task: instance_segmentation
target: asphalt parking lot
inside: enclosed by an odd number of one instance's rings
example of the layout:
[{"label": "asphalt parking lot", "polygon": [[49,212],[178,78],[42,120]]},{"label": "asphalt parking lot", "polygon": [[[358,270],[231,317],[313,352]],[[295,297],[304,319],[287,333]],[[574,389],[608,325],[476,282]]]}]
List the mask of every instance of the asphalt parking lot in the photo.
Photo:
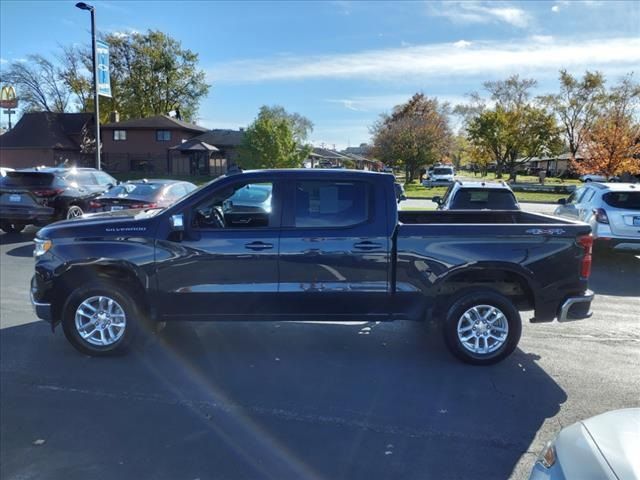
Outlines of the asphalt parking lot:
[{"label": "asphalt parking lot", "polygon": [[22,234],[0,235],[0,477],[4,479],[264,479],[394,479],[526,479],[540,448],[564,426],[601,412],[640,405],[640,258],[631,255],[595,257],[591,286],[596,293],[593,318],[575,323],[530,325],[526,314],[520,346],[508,360],[491,367],[470,367],[451,358],[435,329],[410,322],[343,324],[282,323],[231,323],[174,325],[140,343],[128,356],[98,360],[80,355],[67,343],[59,329],[53,335],[46,323],[36,321],[28,301],[28,283],[33,269],[31,229]]}]

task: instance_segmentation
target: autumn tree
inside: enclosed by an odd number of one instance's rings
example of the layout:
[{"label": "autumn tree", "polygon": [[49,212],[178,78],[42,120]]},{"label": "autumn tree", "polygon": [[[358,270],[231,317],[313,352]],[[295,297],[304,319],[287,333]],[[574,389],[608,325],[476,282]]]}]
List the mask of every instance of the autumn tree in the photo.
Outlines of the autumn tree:
[{"label": "autumn tree", "polygon": [[395,107],[391,114],[382,114],[379,120],[372,126],[371,131],[374,138],[374,155],[388,165],[405,168],[407,182],[412,182],[420,167],[432,164],[443,159],[450,149],[452,136],[448,121],[448,104],[442,104],[435,98],[429,98],[421,93],[417,93],[404,104]]},{"label": "autumn tree", "polygon": [[605,81],[603,75],[599,72],[586,72],[581,80],[564,70],[560,70],[560,93],[542,96],[540,100],[556,114],[562,126],[565,140],[568,146],[571,158],[575,159],[577,154],[584,145],[585,139],[594,123],[598,118],[605,99],[604,85]]},{"label": "autumn tree", "polygon": [[534,79],[521,79],[515,75],[503,81],[487,82],[483,85],[489,93],[494,106],[490,108],[485,105],[469,110],[473,113],[466,118],[466,129],[470,142],[482,152],[490,152],[497,166],[496,177],[501,178],[504,171],[509,173],[510,180],[515,181],[519,169],[531,158],[559,153],[562,149],[562,140],[554,116],[541,105],[531,100],[531,89],[537,85]]},{"label": "autumn tree", "polygon": [[635,114],[640,100],[640,85],[632,80],[632,76],[627,76],[608,93],[605,105],[602,112],[595,121],[585,137],[586,151],[585,158],[579,162],[575,161],[571,164],[578,173],[600,173],[609,177],[625,173],[635,174],[640,173],[640,125]]},{"label": "autumn tree", "polygon": [[240,153],[239,162],[243,168],[295,168],[300,167],[311,151],[311,146],[303,144],[312,128],[312,123],[304,117],[298,114],[291,114],[287,112],[280,106],[273,107],[263,106],[254,122],[247,128],[243,146]]}]

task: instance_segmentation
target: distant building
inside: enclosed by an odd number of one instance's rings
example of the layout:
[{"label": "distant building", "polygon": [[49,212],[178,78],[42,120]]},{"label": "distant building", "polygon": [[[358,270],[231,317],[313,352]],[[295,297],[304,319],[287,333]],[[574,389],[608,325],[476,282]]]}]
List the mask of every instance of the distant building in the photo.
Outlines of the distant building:
[{"label": "distant building", "polygon": [[339,168],[343,167],[346,160],[351,160],[347,156],[329,149],[318,147],[314,147],[307,159],[303,163],[304,168]]},{"label": "distant building", "polygon": [[171,172],[175,174],[202,175],[211,175],[216,176],[225,173],[230,165],[238,163],[238,159],[245,135],[244,129],[237,130],[225,129],[214,129],[205,132],[180,145],[173,147],[171,154]]},{"label": "distant building", "polygon": [[[559,155],[546,157],[534,157],[526,162],[526,167],[532,174],[540,170],[545,170],[549,175],[556,176],[560,176],[564,175],[570,171],[570,166],[571,154],[567,152]],[[580,154],[576,154],[575,160],[578,162],[582,161],[584,157]]]},{"label": "distant building", "polygon": [[362,156],[366,157],[370,156],[372,148],[369,144],[365,143],[361,143],[358,147],[348,147],[341,152],[345,154],[353,154]]},{"label": "distant building", "polygon": [[48,166],[55,166],[64,162],[77,165],[93,165],[94,151],[94,132],[93,113],[72,113],[32,112],[23,114],[14,128],[0,136],[0,166],[15,168],[25,168],[43,165]]},{"label": "distant building", "polygon": [[120,172],[139,171],[159,174],[172,172],[171,158],[172,148],[178,146],[207,131],[206,128],[164,115],[159,115],[151,117],[119,121],[116,117],[113,122],[101,125],[102,157],[103,169],[113,173]]}]

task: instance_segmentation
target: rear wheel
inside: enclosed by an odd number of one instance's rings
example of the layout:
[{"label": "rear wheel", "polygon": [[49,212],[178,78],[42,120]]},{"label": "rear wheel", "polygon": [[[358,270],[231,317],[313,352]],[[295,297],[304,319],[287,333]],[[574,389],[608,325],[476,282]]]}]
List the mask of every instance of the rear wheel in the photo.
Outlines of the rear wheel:
[{"label": "rear wheel", "polygon": [[479,290],[474,292],[468,292],[454,298],[446,316],[443,332],[447,346],[452,353],[464,362],[479,365],[485,365],[497,363],[511,354],[517,346],[521,335],[521,319],[518,311],[510,300],[502,295],[491,290]]},{"label": "rear wheel", "polygon": [[80,217],[84,214],[83,210],[79,206],[75,205],[71,205],[68,209],[67,211],[66,218],[69,219]]},{"label": "rear wheel", "polygon": [[25,224],[15,223],[6,223],[4,222],[0,224],[0,229],[7,233],[20,233],[25,228]]},{"label": "rear wheel", "polygon": [[62,323],[64,333],[69,342],[79,351],[85,354],[93,356],[105,356],[123,353],[127,349],[143,319],[142,314],[126,291],[115,285],[107,282],[92,282],[73,291],[64,305]]}]

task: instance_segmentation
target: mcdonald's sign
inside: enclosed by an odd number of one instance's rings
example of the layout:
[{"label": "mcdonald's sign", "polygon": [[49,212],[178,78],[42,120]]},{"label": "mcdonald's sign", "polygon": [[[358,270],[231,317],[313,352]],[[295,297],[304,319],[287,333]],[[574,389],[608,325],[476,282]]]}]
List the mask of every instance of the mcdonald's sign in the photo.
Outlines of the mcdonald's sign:
[{"label": "mcdonald's sign", "polygon": [[15,89],[11,86],[2,86],[0,93],[0,108],[8,109],[12,109],[17,107],[18,103],[18,98],[17,100]]}]

